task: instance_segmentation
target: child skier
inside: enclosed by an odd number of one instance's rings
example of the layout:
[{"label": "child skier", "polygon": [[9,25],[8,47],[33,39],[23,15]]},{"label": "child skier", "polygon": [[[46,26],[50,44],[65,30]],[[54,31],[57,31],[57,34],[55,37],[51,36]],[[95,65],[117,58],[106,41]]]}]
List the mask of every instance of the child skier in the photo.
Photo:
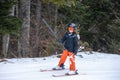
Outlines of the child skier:
[{"label": "child skier", "polygon": [[64,36],[60,41],[62,43],[64,43],[64,48],[66,49],[64,49],[59,62],[57,66],[53,68],[53,70],[64,69],[64,64],[66,60],[67,56],[69,56],[70,64],[70,70],[67,74],[66,72],[67,75],[72,74],[78,74],[76,70],[75,61],[75,55],[77,54],[78,46],[78,40],[77,35],[75,31],[75,26],[77,26],[73,23],[72,23],[68,25],[68,30]]}]

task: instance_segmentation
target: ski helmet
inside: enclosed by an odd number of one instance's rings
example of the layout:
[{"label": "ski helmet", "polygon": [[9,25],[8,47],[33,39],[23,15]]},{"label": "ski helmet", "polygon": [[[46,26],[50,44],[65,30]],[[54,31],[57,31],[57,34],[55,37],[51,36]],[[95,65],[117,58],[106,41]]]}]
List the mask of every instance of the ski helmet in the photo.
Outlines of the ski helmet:
[{"label": "ski helmet", "polygon": [[70,32],[74,32],[75,30],[75,26],[77,26],[73,23],[69,23],[71,24],[68,24],[68,31]]},{"label": "ski helmet", "polygon": [[71,23],[67,26],[70,27],[76,28],[75,27],[77,26],[73,23]]}]

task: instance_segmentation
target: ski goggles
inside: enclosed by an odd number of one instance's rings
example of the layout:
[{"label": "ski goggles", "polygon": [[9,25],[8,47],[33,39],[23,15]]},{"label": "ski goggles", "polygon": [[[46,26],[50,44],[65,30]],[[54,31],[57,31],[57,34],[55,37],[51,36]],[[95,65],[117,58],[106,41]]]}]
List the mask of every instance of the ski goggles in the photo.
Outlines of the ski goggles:
[{"label": "ski goggles", "polygon": [[69,27],[68,30],[69,32],[73,32],[74,30],[74,28],[73,27]]}]

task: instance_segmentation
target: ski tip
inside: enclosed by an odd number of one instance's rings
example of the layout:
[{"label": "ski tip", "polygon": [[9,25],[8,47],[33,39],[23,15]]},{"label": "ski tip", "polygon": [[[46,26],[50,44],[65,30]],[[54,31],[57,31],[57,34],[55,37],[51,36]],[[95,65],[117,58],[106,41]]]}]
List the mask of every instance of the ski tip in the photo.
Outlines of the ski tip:
[{"label": "ski tip", "polygon": [[53,74],[52,76],[55,77],[57,76]]}]

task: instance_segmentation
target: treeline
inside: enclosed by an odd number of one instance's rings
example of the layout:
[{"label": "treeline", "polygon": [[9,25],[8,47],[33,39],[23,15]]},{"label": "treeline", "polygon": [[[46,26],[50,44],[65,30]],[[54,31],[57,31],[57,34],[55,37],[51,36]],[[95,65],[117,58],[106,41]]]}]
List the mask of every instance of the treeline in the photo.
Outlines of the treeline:
[{"label": "treeline", "polygon": [[[0,53],[1,57],[33,57],[46,56],[57,53],[60,53],[62,48],[59,44],[56,39],[53,35],[57,35],[60,39],[65,32],[67,28],[67,24],[72,22],[76,23],[77,27],[76,31],[77,31],[78,35],[79,33],[81,38],[79,41],[79,46],[83,46],[86,48],[83,50],[91,50],[104,52],[120,54],[120,9],[120,1],[118,0],[66,0],[0,0],[0,45],[1,45],[0,49]],[[45,26],[49,26],[55,34],[51,33],[50,29]]]}]

